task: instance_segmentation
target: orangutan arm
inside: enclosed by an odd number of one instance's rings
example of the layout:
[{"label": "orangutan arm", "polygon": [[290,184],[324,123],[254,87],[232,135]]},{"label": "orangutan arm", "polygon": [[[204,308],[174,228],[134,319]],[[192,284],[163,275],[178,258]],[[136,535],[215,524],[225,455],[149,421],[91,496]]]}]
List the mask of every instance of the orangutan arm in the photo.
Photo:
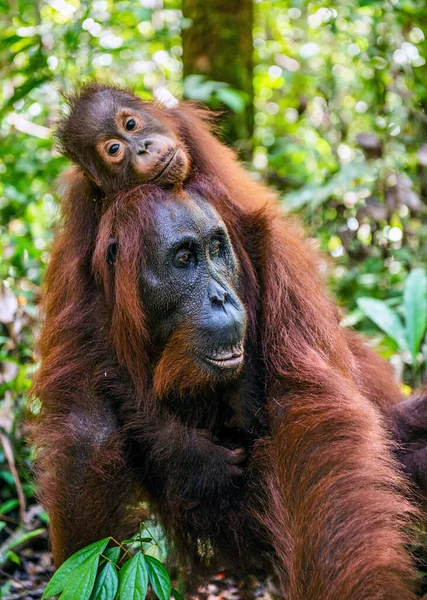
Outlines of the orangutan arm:
[{"label": "orangutan arm", "polygon": [[[338,372],[319,373],[317,382],[285,396],[283,413],[274,418],[274,430],[271,442],[263,452],[267,476],[270,505],[261,519],[272,537],[277,555],[278,571],[288,600],[408,600],[414,598],[412,591],[412,567],[402,528],[406,523],[411,510],[402,493],[403,484],[391,454],[378,412]],[[276,392],[274,405],[281,402]]]},{"label": "orangutan arm", "polygon": [[143,510],[135,508],[141,497],[141,490],[127,457],[125,437],[116,425],[113,416],[101,405],[96,406],[94,401],[84,409],[76,407],[72,412],[44,415],[38,425],[37,442],[39,450],[39,457],[36,463],[36,470],[38,475],[40,499],[50,519],[50,535],[54,560],[57,567],[73,553],[88,544],[108,536],[121,540],[137,531],[139,522],[147,516]]},{"label": "orangutan arm", "polygon": [[215,443],[211,434],[206,430],[190,427],[171,415],[159,417],[151,417],[147,423],[139,422],[137,430],[130,435],[138,446],[133,447],[133,454],[141,457],[141,479],[145,488],[156,498],[163,498],[164,490],[167,490],[169,499],[184,506],[193,504],[198,505],[217,496],[227,497],[230,490],[238,485],[243,475],[242,464],[245,460],[245,452],[242,447],[231,448]]}]

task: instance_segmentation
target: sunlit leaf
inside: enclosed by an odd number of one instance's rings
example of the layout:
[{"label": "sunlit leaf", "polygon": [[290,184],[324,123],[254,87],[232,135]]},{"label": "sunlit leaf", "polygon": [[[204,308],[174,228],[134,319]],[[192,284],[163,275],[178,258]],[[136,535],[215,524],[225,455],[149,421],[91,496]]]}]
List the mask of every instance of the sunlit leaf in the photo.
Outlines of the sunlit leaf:
[{"label": "sunlit leaf", "polygon": [[[63,564],[55,573],[46,588],[42,597],[43,599],[52,597],[64,591],[68,585],[88,570],[91,574],[93,565],[96,564],[95,573],[95,577],[100,554],[105,550],[110,538],[105,538],[84,548],[74,554],[68,559]],[[79,571],[82,566],[82,572]]]},{"label": "sunlit leaf", "polygon": [[89,600],[94,586],[100,558],[99,555],[93,555],[84,561],[69,577],[67,586],[60,596],[60,600]]},{"label": "sunlit leaf", "polygon": [[237,113],[242,113],[245,109],[246,102],[242,93],[237,90],[227,87],[217,89],[216,96],[221,102],[227,106],[232,110]]},{"label": "sunlit leaf", "polygon": [[350,164],[345,164],[341,166],[340,170],[336,173],[327,181],[321,185],[310,183],[295,191],[289,192],[283,196],[284,207],[289,211],[296,211],[308,204],[313,208],[316,208],[328,200],[331,196],[349,191],[354,185],[357,180],[371,178],[374,172],[372,168],[367,165],[365,161],[360,161]]},{"label": "sunlit leaf", "polygon": [[421,342],[425,334],[427,322],[427,279],[424,269],[420,268],[411,271],[406,280],[404,290],[404,309],[406,329],[406,335],[414,364],[416,364],[418,354]]},{"label": "sunlit leaf", "polygon": [[405,331],[401,321],[397,313],[384,302],[373,298],[364,297],[357,300],[357,303],[359,307],[367,317],[371,319],[383,332],[396,341],[401,351],[408,351],[408,345],[405,336]]}]

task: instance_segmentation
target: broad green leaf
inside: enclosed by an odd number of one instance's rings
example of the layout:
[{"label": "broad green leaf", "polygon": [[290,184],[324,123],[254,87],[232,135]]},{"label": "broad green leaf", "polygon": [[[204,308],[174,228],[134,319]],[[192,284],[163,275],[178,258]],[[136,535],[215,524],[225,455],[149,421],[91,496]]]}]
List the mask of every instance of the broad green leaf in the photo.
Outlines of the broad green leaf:
[{"label": "broad green leaf", "polygon": [[357,299],[357,304],[367,317],[371,319],[383,332],[396,341],[401,351],[408,351],[408,346],[405,335],[405,331],[401,321],[396,312],[392,309],[383,301],[367,297]]},{"label": "broad green leaf", "polygon": [[185,600],[183,595],[177,590],[176,589],[172,589],[172,592],[171,592],[174,599],[175,600]]},{"label": "broad green leaf", "polygon": [[227,106],[236,113],[242,113],[245,109],[245,100],[241,92],[231,88],[225,87],[217,90],[216,92],[216,96],[221,102]]},{"label": "broad green leaf", "polygon": [[148,571],[146,561],[144,555],[139,551],[134,557],[125,563],[120,572],[119,597],[122,600],[144,600],[146,595],[148,586]]},{"label": "broad green leaf", "polygon": [[96,557],[105,550],[110,538],[103,538],[105,539],[85,547],[74,554],[68,559],[64,563],[55,573],[45,589],[42,599],[50,598],[64,591],[67,586],[74,580],[77,570],[90,559]]},{"label": "broad green leaf", "polygon": [[148,569],[148,573],[151,586],[154,592],[159,599],[160,600],[169,600],[171,593],[171,583],[169,575],[162,563],[154,557],[146,555],[145,557]]},{"label": "broad green leaf", "polygon": [[95,585],[91,596],[91,600],[114,600],[118,589],[118,576],[116,568],[108,561],[96,579]]},{"label": "broad green leaf", "polygon": [[416,364],[419,348],[425,333],[427,321],[427,279],[424,269],[420,268],[411,271],[405,283],[404,294],[404,309],[406,328],[406,336],[413,360],[413,364]]},{"label": "broad green leaf", "polygon": [[60,596],[60,600],[89,600],[95,583],[100,557],[99,555],[93,555],[88,558],[74,571],[73,571],[68,580],[69,582],[67,586]]},{"label": "broad green leaf", "polygon": [[103,555],[108,558],[114,563],[117,564],[120,558],[121,548],[116,546],[116,547],[109,548],[103,552]]},{"label": "broad green leaf", "polygon": [[226,83],[208,80],[202,75],[188,75],[184,81],[184,96],[190,99],[205,102],[210,100],[215,92],[219,89],[226,86]]}]

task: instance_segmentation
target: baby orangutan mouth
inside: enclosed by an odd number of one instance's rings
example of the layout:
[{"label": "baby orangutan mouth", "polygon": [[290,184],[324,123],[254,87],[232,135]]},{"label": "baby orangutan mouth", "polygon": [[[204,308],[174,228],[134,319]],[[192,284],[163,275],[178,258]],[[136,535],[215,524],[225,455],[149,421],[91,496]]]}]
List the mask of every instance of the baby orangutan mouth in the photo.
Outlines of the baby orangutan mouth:
[{"label": "baby orangutan mouth", "polygon": [[187,175],[189,167],[189,161],[185,152],[181,147],[175,146],[170,153],[166,153],[161,160],[162,164],[159,173],[150,180],[150,183],[174,184],[184,180]]}]

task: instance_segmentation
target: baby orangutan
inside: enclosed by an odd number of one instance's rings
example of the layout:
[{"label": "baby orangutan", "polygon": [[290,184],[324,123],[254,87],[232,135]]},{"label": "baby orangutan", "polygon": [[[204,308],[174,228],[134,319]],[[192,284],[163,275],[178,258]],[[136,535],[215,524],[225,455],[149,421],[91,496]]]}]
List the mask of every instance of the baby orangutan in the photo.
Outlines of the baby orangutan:
[{"label": "baby orangutan", "polygon": [[189,166],[188,154],[180,141],[164,121],[160,119],[154,106],[144,104],[139,98],[121,90],[94,85],[87,87],[78,99],[71,99],[72,111],[69,117],[63,120],[58,129],[57,134],[62,152],[82,168],[85,173],[104,193],[109,194],[143,183],[174,184],[185,180],[188,174]]}]

